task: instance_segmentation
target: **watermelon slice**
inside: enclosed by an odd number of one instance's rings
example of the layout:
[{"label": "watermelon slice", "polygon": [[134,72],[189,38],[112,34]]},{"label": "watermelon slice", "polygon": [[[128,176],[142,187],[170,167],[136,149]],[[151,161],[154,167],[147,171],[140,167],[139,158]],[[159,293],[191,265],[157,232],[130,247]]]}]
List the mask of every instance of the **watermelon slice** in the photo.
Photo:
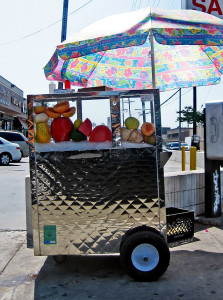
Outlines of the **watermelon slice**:
[{"label": "watermelon slice", "polygon": [[103,125],[98,125],[100,126],[96,126],[92,131],[89,140],[89,142],[100,142],[111,141],[112,139],[112,134],[110,130],[107,126]]},{"label": "watermelon slice", "polygon": [[90,136],[90,134],[92,130],[92,125],[91,121],[87,118],[80,126],[78,129],[81,133],[82,132],[85,136]]}]

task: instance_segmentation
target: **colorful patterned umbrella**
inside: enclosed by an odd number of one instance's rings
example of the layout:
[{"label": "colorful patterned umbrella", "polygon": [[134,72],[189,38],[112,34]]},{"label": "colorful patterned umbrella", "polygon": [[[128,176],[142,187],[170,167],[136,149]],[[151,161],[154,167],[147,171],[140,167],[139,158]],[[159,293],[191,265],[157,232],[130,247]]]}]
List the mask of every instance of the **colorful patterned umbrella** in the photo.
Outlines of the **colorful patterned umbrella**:
[{"label": "colorful patterned umbrella", "polygon": [[[220,82],[220,78],[223,71],[223,21],[211,15],[195,11],[185,10],[175,11],[155,9],[145,9],[138,11],[109,17],[98,21],[86,27],[58,46],[53,56],[44,69],[47,80],[65,81],[67,79],[74,85],[88,87],[93,87],[105,85],[114,89],[148,89],[154,87],[154,79],[151,73],[155,74],[156,87],[163,91],[175,88],[216,84]],[[155,73],[152,73],[153,67],[155,63]],[[155,41],[151,38],[153,34]]]}]

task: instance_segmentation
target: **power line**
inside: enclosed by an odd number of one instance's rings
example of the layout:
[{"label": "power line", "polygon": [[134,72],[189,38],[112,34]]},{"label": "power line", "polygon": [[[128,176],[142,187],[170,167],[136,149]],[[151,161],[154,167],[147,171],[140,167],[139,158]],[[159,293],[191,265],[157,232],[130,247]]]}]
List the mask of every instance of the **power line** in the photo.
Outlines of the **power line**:
[{"label": "power line", "polygon": [[151,0],[148,0],[147,2],[147,6],[151,6],[150,5]]},{"label": "power line", "polygon": [[142,0],[140,0],[138,8],[139,10],[141,5]]},{"label": "power line", "polygon": [[[176,92],[169,98],[160,105],[161,106],[165,103],[169,101],[178,91],[179,93],[179,90]],[[170,104],[175,101],[179,99],[178,97],[172,100],[172,101],[165,105],[166,107],[169,103]],[[182,96],[186,94],[192,90],[194,88],[189,88],[191,89],[187,91],[180,96]]]},{"label": "power line", "polygon": [[159,6],[160,0],[158,0],[158,2],[156,6],[157,8]]},{"label": "power line", "polygon": [[[35,32],[20,38],[4,43],[0,43],[0,46],[9,44],[14,43],[21,40],[25,39],[29,37],[37,34],[43,31],[48,29],[49,28],[62,21],[62,19],[59,20]],[[80,10],[91,2],[95,1],[93,0],[89,0],[89,1],[80,7],[69,14],[69,16]]]},{"label": "power line", "polygon": [[205,99],[202,104],[201,106],[202,108],[207,99],[212,89],[213,85],[212,84],[209,88],[209,89],[206,95]]},{"label": "power line", "polygon": [[179,90],[177,91],[166,100],[162,103],[159,105],[162,106],[163,105],[170,100],[173,96],[179,92]]}]

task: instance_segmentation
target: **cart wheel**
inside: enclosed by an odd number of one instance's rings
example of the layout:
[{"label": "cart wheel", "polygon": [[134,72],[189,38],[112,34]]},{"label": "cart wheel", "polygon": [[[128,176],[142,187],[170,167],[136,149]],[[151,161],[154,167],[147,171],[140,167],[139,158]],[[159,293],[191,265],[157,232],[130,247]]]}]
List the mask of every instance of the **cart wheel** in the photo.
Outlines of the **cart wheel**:
[{"label": "cart wheel", "polygon": [[134,280],[139,281],[151,281],[155,280],[163,274],[166,270],[169,264],[170,254],[168,246],[164,239],[159,235],[153,232],[145,231],[141,231],[132,234],[126,238],[122,245],[120,253],[120,259],[122,265],[126,271]]},{"label": "cart wheel", "polygon": [[64,263],[67,259],[67,255],[54,255],[53,257],[54,261],[58,264],[60,264]]}]

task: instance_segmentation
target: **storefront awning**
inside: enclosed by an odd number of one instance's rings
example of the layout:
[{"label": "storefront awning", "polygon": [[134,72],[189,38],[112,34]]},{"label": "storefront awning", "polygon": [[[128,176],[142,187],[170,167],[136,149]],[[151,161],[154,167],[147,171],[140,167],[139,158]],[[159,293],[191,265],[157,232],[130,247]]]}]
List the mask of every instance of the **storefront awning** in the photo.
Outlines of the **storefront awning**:
[{"label": "storefront awning", "polygon": [[19,120],[21,124],[24,129],[28,129],[28,123],[23,120],[19,118]]}]

